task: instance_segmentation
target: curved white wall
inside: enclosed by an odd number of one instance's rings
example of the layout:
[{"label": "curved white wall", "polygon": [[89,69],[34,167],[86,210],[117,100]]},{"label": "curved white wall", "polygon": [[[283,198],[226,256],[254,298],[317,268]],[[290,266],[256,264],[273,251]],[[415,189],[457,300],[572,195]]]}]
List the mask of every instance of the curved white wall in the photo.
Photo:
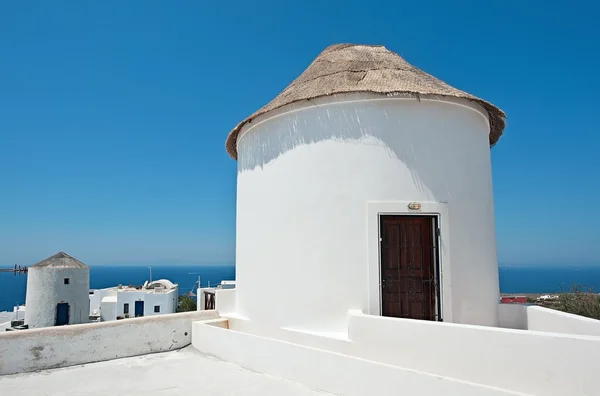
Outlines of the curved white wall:
[{"label": "curved white wall", "polygon": [[[28,273],[26,297],[26,305],[25,322],[31,328],[54,326],[56,321],[57,304],[61,302],[69,303],[70,308],[69,317],[69,324],[87,323],[89,319],[89,268],[52,268],[44,267],[38,268],[30,267]],[[64,278],[70,278],[69,284],[64,284]]]},{"label": "curved white wall", "polygon": [[349,308],[369,311],[369,267],[368,248],[367,203],[375,201],[410,201],[446,203],[448,214],[440,220],[444,229],[442,271],[452,281],[444,286],[443,295],[444,311],[457,323],[497,325],[499,297],[488,122],[481,110],[467,102],[373,97],[364,94],[322,99],[272,112],[246,127],[238,140],[238,158],[236,256],[236,314],[264,324],[320,331],[344,331]]}]

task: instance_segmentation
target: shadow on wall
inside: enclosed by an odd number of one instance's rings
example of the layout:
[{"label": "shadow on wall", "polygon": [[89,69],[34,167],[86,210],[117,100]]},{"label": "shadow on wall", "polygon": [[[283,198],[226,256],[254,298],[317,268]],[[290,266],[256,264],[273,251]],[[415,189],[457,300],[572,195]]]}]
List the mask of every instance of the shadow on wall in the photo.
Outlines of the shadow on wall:
[{"label": "shadow on wall", "polygon": [[[460,185],[447,186],[448,172],[462,174],[467,170],[472,174],[474,167],[481,172],[489,172],[489,168],[481,170],[482,156],[489,156],[489,145],[488,136],[479,132],[487,127],[483,117],[474,113],[468,114],[471,110],[445,102],[410,99],[382,98],[375,100],[366,100],[320,105],[317,100],[311,101],[312,106],[306,106],[306,102],[294,107],[298,110],[275,116],[266,122],[257,124],[238,141],[239,156],[237,172],[241,173],[264,167],[285,153],[299,146],[316,144],[324,141],[380,146],[387,155],[402,162],[409,169],[415,187],[428,198],[442,203],[450,200],[450,193],[460,191]],[[353,161],[364,161],[364,158],[354,158],[349,155],[342,158],[332,158],[332,161],[339,161],[340,168]],[[459,176],[452,183],[462,182]],[[444,164],[453,164],[450,168],[444,168]],[[464,155],[468,152],[473,155]]]}]

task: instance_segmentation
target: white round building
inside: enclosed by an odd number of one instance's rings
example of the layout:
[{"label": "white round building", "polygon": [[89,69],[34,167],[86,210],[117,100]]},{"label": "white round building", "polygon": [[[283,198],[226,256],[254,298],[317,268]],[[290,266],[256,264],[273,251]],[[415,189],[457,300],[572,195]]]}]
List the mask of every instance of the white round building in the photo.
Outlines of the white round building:
[{"label": "white round building", "polygon": [[492,326],[497,325],[499,293],[492,186],[490,148],[500,137],[504,127],[504,113],[493,105],[450,86],[407,63],[403,58],[381,46],[335,45],[324,50],[307,70],[270,103],[240,123],[230,134],[225,145],[230,155],[238,161],[236,252],[236,315],[263,325],[318,331],[339,331],[346,327],[348,310],[361,310],[366,314]]},{"label": "white round building", "polygon": [[29,267],[27,283],[25,321],[29,328],[37,328],[70,324],[87,323],[89,318],[89,295],[90,271],[89,267],[78,260],[61,251],[55,255]]}]

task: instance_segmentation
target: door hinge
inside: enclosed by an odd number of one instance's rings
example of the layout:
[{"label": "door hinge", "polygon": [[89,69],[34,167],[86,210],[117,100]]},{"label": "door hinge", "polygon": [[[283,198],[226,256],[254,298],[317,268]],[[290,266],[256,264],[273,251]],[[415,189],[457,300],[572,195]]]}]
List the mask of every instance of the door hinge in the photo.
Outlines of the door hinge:
[{"label": "door hinge", "polygon": [[437,228],[436,231],[436,236],[439,237],[441,236],[441,232],[440,228]]}]

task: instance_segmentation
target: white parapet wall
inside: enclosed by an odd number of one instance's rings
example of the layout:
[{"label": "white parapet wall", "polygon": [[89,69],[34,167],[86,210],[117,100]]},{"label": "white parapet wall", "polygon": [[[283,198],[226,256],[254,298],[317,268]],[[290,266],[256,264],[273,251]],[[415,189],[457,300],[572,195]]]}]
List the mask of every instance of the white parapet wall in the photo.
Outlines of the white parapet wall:
[{"label": "white parapet wall", "polygon": [[549,331],[558,333],[600,336],[600,321],[547,308],[536,306],[527,306],[527,329],[537,331]]},{"label": "white parapet wall", "polygon": [[215,301],[216,309],[220,314],[224,314],[235,313],[236,303],[236,289],[218,289],[215,293]]},{"label": "white parapet wall", "polygon": [[594,356],[600,354],[600,337],[530,331],[391,318],[358,314],[351,314],[349,321],[349,337],[352,341],[355,355],[389,364],[426,371],[430,373],[530,394],[551,395],[597,395],[597,366],[594,362]]},{"label": "white parapet wall", "polygon": [[[337,333],[313,333],[291,328],[267,328],[246,320],[229,317],[229,328],[233,335],[225,331],[217,337],[224,342],[206,344],[206,339],[201,336],[204,329],[194,323],[193,344],[200,350],[260,371],[264,367],[256,365],[245,356],[246,352],[233,349],[227,338],[241,334],[296,344],[300,348],[313,348],[423,373],[525,394],[556,395],[576,394],[581,395],[597,395],[595,355],[600,354],[600,337],[524,330],[519,330],[393,318],[365,315],[358,311],[349,312],[347,334]],[[245,348],[253,348],[254,338],[245,338]],[[267,349],[270,356],[279,344],[274,344]],[[288,355],[287,360],[296,361],[295,355]],[[272,360],[272,364],[279,366],[281,361]]]},{"label": "white parapet wall", "polygon": [[571,334],[595,336],[600,336],[600,321],[547,308],[534,305],[510,304],[500,304],[499,309],[499,314],[500,326],[506,328],[519,329],[567,334]]},{"label": "white parapet wall", "polygon": [[0,375],[28,372],[102,361],[178,349],[189,345],[191,341],[192,321],[218,319],[217,311],[179,313],[114,321],[7,332],[0,334]]},{"label": "white parapet wall", "polygon": [[376,395],[390,394],[390,390],[402,390],[402,394],[476,396],[517,395],[513,392],[451,379],[354,357],[326,350],[303,346],[292,343],[226,329],[221,322],[204,323],[196,322],[193,326],[192,338],[194,347],[204,353],[211,354],[253,370],[293,380],[322,391],[351,396]]},{"label": "white parapet wall", "polygon": [[500,303],[499,306],[499,326],[503,328],[527,330],[527,306],[523,304],[510,304]]}]

